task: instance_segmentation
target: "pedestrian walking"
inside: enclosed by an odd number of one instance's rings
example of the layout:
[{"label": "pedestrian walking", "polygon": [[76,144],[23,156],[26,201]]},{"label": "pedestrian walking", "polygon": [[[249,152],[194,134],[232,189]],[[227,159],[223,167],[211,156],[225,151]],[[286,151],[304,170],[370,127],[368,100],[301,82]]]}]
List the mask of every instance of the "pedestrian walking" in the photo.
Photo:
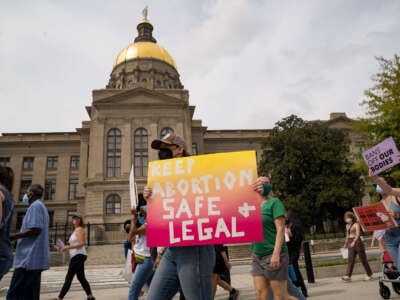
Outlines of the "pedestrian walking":
[{"label": "pedestrian walking", "polygon": [[[210,245],[204,246],[193,246],[161,248],[158,255],[162,257],[152,280],[147,299],[150,300],[167,300],[172,299],[177,292],[181,289],[186,299],[195,300],[212,300],[212,273],[215,261],[215,253],[214,246]],[[185,141],[174,133],[170,133],[160,140],[154,140],[150,146],[154,149],[159,150],[159,158],[164,159],[189,156]],[[151,201],[152,187],[146,186],[143,193],[144,197],[147,201]],[[160,258],[155,262],[157,264]]]},{"label": "pedestrian walking", "polygon": [[85,276],[84,265],[87,258],[87,252],[85,246],[85,231],[84,224],[82,216],[75,214],[72,218],[72,224],[74,229],[69,239],[69,245],[64,246],[59,250],[62,252],[69,251],[70,261],[68,269],[63,286],[59,294],[57,299],[59,300],[63,299],[69,290],[71,286],[72,281],[75,275],[79,281],[87,296],[87,299],[95,299],[92,293],[91,288]]},{"label": "pedestrian walking", "polygon": [[23,197],[23,202],[29,205],[27,210],[19,233],[10,236],[10,240],[18,239],[14,261],[14,270],[7,295],[7,300],[35,300],[40,299],[40,293],[41,275],[42,271],[49,269],[50,265],[49,238],[48,230],[49,224],[49,215],[47,209],[42,200],[43,192],[43,187],[38,184],[33,184],[28,189],[26,193]]},{"label": "pedestrian walking", "polygon": [[14,201],[11,193],[12,191],[14,176],[13,170],[9,167],[3,166],[0,165],[0,281],[7,272],[8,272],[12,264],[12,249],[9,235],[13,211],[14,211]]},{"label": "pedestrian walking", "polygon": [[351,281],[351,277],[353,272],[355,261],[357,253],[363,265],[367,275],[367,276],[363,279],[367,281],[372,279],[372,274],[373,274],[368,262],[363,241],[361,239],[361,229],[360,225],[357,221],[354,214],[349,211],[344,214],[344,220],[346,224],[346,237],[344,245],[344,248],[348,248],[348,263],[346,273],[346,275],[342,277],[342,280],[347,282]]},{"label": "pedestrian walking", "polygon": [[264,197],[261,207],[263,231],[264,235],[263,241],[252,244],[252,257],[253,261],[252,266],[252,271],[253,281],[256,292],[256,299],[261,300],[268,299],[271,288],[274,295],[274,300],[295,300],[296,298],[288,294],[288,290],[287,281],[289,277],[288,271],[289,259],[287,246],[284,239],[285,229],[285,207],[279,198],[273,196],[271,183],[269,177],[262,176],[258,178],[252,186],[254,190]]},{"label": "pedestrian walking", "polygon": [[147,245],[146,230],[147,205],[143,205],[131,210],[132,214],[131,226],[128,239],[130,241],[135,240],[133,248],[133,254],[135,257],[135,267],[130,286],[128,300],[137,300],[141,295],[142,288],[147,283],[150,287],[151,280],[154,272],[153,267],[154,263],[150,249]]},{"label": "pedestrian walking", "polygon": [[221,276],[222,274],[226,274],[231,268],[231,264],[229,261],[224,245],[220,244],[215,246],[216,259],[214,268],[212,276],[213,294],[214,299],[217,288],[217,285],[219,285],[223,288],[229,292],[229,300],[237,300],[239,295],[240,291],[232,287],[231,284],[223,280]]},{"label": "pedestrian walking", "polygon": [[390,255],[391,256],[396,267],[399,268],[400,266],[400,200],[400,188],[396,188],[396,182],[394,178],[389,176],[384,177],[380,177],[372,174],[371,170],[369,174],[374,181],[377,185],[376,190],[382,197],[381,201],[395,220],[398,226],[390,229],[386,229],[384,236],[385,243]]}]

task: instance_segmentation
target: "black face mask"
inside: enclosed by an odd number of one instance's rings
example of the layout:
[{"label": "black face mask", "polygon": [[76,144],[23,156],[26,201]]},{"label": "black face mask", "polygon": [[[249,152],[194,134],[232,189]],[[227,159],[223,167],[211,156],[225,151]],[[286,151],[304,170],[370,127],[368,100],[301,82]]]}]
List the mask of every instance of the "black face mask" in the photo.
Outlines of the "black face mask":
[{"label": "black face mask", "polygon": [[166,148],[164,149],[160,149],[158,153],[159,158],[160,160],[169,159],[173,158],[173,154],[171,150]]}]

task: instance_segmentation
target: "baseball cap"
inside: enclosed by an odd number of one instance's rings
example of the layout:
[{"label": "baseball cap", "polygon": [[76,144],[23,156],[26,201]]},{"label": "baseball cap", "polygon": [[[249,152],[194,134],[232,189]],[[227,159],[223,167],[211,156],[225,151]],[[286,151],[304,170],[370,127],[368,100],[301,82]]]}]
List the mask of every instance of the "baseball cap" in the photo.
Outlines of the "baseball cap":
[{"label": "baseball cap", "polygon": [[157,139],[152,141],[151,146],[152,148],[157,150],[165,148],[168,146],[172,145],[183,146],[185,154],[185,155],[189,155],[186,144],[183,138],[179,136],[174,133],[170,133],[166,135],[161,139]]},{"label": "baseball cap", "polygon": [[74,214],[73,213],[72,218],[77,218],[82,219],[82,216],[79,214]]}]

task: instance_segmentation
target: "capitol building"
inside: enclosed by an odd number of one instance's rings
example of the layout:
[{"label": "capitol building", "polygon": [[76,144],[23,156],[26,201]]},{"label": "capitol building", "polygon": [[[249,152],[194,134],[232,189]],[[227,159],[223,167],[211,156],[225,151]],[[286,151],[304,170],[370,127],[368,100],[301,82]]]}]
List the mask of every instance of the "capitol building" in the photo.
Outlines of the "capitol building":
[{"label": "capitol building", "polygon": [[[130,216],[129,175],[133,163],[139,193],[147,181],[147,166],[149,161],[158,159],[157,152],[150,148],[151,141],[173,131],[184,138],[192,155],[245,150],[256,150],[258,162],[261,158],[261,144],[264,138],[268,136],[270,129],[249,130],[208,130],[201,120],[193,119],[195,106],[190,103],[189,94],[180,79],[177,65],[169,52],[158,43],[153,35],[153,27],[146,16],[137,26],[138,34],[134,41],[117,53],[109,79],[104,88],[93,90],[91,105],[86,107],[88,116],[76,131],[68,132],[3,133],[0,137],[0,164],[9,166],[15,171],[15,181],[13,191],[15,202],[15,212],[11,230],[15,232],[20,226],[27,207],[20,201],[27,188],[33,183],[38,183],[45,187],[44,201],[49,211],[51,225],[64,224],[77,212],[84,216],[87,223],[113,223],[122,222]],[[349,129],[349,120],[344,113],[332,113],[328,120],[330,127]],[[356,144],[353,138],[352,145],[354,151]]]}]

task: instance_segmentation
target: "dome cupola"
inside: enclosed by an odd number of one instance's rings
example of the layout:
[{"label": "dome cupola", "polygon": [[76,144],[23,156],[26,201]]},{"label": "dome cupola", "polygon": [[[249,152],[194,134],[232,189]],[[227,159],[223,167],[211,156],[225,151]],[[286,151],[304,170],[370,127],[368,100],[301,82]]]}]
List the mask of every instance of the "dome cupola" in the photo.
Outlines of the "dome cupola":
[{"label": "dome cupola", "polygon": [[107,88],[132,88],[136,86],[144,86],[148,88],[173,89],[183,89],[179,76],[175,62],[167,50],[157,43],[156,39],[152,36],[153,26],[147,18],[147,7],[142,11],[143,19],[137,26],[138,35],[133,42],[121,50],[116,57],[113,68]]}]

